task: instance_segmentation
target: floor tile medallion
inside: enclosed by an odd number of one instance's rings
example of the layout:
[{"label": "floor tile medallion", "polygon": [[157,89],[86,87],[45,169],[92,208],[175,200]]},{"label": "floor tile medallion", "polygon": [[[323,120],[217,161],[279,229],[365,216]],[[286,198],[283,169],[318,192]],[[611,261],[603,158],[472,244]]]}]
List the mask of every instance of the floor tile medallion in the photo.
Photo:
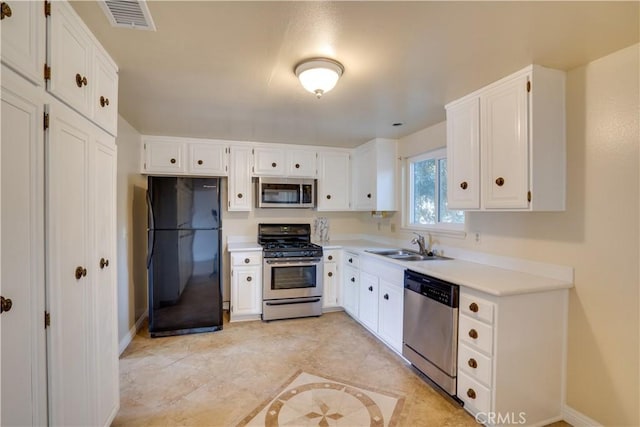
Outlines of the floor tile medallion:
[{"label": "floor tile medallion", "polygon": [[404,397],[392,393],[372,390],[345,382],[313,375],[299,370],[295,375],[288,380],[274,398],[261,405],[241,421],[238,427],[310,426],[344,426],[357,427],[361,426],[382,427],[397,425],[404,401]]}]

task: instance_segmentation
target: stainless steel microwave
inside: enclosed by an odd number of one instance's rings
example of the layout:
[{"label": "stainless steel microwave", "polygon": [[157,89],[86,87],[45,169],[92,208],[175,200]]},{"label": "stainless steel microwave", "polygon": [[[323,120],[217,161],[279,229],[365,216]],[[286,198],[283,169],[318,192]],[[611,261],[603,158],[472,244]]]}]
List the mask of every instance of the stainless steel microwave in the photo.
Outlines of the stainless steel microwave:
[{"label": "stainless steel microwave", "polygon": [[257,182],[257,207],[262,208],[311,208],[315,207],[315,180],[311,179],[287,178],[266,178],[260,177]]}]

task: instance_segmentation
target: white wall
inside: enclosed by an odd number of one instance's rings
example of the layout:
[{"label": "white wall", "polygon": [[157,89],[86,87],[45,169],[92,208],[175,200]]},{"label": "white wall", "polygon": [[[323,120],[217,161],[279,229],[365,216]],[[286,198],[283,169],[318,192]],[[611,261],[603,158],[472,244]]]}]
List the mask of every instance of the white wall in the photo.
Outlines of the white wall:
[{"label": "white wall", "polygon": [[135,334],[134,326],[141,317],[146,315],[147,306],[146,259],[146,189],[147,183],[145,177],[139,174],[141,135],[125,120],[119,116],[118,125],[118,135],[116,142],[118,150],[117,173],[117,236],[118,270],[117,274],[118,286],[118,327],[119,339],[120,343],[127,342],[131,337],[131,333]]},{"label": "white wall", "polygon": [[[639,120],[640,108],[639,83],[639,45],[635,45],[570,71],[567,76],[567,208],[565,212],[543,213],[468,213],[466,226],[468,233],[465,238],[436,237],[441,245],[460,247],[493,254],[575,267],[575,286],[570,292],[567,382],[567,404],[572,408],[605,425],[640,425],[639,355],[640,341],[639,320],[639,209]],[[415,154],[420,147],[425,151],[446,145],[444,127],[442,123],[399,140],[400,156]],[[382,233],[395,239],[410,238],[408,230],[400,230],[400,216],[397,212]],[[369,233],[375,233],[375,223],[369,219],[366,228]],[[396,226],[399,232],[391,233],[391,226]],[[479,233],[479,242],[475,242],[475,233]]]}]

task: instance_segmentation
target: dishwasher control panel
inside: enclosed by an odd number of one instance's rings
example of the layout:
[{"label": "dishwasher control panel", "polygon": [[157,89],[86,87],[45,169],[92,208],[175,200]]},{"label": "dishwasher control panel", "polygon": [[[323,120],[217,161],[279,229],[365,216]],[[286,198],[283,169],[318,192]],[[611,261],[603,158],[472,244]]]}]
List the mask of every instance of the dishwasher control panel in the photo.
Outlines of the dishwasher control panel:
[{"label": "dishwasher control panel", "polygon": [[451,307],[455,308],[459,306],[458,298],[459,292],[459,286],[433,277],[409,270],[405,270],[404,277],[404,285],[405,289],[421,294],[426,297],[445,305]]}]

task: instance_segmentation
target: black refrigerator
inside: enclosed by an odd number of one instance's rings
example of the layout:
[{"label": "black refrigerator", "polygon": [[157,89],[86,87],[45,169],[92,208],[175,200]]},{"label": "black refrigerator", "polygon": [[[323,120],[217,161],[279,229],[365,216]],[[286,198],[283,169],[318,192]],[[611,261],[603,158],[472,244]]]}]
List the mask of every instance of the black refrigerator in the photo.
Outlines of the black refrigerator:
[{"label": "black refrigerator", "polygon": [[153,337],[211,331],[222,329],[221,249],[220,178],[149,177],[147,197],[148,209],[148,254],[147,261],[149,292],[149,333]]}]

